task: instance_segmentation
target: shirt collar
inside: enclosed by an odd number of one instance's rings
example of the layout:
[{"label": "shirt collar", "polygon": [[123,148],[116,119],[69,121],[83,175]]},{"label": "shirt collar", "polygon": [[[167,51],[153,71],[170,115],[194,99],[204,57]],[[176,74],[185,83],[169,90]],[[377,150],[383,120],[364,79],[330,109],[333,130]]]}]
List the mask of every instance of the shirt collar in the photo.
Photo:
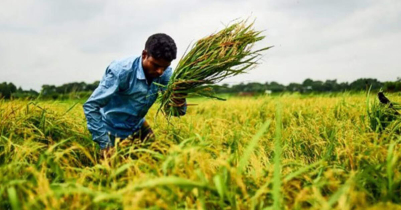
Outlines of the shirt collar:
[{"label": "shirt collar", "polygon": [[142,56],[140,56],[138,67],[137,72],[137,79],[144,80],[146,79],[144,72],[144,70],[142,64]]}]

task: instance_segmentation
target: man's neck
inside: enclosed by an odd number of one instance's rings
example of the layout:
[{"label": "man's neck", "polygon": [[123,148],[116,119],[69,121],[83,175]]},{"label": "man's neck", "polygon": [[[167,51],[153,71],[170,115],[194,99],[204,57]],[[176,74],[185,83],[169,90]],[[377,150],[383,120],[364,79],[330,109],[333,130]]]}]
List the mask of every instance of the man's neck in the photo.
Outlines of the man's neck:
[{"label": "man's neck", "polygon": [[149,86],[150,86],[153,80],[154,79],[148,79],[146,78],[147,81]]}]

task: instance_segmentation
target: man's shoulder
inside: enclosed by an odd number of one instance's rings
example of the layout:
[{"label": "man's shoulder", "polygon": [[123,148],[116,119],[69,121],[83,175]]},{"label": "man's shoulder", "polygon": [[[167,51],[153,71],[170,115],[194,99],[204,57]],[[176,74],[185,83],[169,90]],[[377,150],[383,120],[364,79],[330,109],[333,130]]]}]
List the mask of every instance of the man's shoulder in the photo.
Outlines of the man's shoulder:
[{"label": "man's shoulder", "polygon": [[168,67],[164,72],[160,78],[160,83],[163,85],[167,85],[173,73],[173,71],[171,67]]},{"label": "man's shoulder", "polygon": [[173,72],[172,68],[169,66],[169,68],[168,66],[164,72],[161,77],[166,79],[170,79],[171,76]]},{"label": "man's shoulder", "polygon": [[110,63],[109,68],[121,73],[122,72],[128,71],[132,71],[136,66],[138,62],[139,58],[138,56],[129,56],[131,57],[127,57],[120,59],[115,60]]}]

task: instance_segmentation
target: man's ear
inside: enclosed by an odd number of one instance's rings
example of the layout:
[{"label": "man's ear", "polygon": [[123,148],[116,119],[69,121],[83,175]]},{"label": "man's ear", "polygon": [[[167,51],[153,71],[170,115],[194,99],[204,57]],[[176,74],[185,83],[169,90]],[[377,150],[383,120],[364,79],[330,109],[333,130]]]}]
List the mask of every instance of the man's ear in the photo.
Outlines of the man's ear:
[{"label": "man's ear", "polygon": [[143,50],[142,53],[142,60],[145,60],[146,59],[148,54],[146,50]]}]

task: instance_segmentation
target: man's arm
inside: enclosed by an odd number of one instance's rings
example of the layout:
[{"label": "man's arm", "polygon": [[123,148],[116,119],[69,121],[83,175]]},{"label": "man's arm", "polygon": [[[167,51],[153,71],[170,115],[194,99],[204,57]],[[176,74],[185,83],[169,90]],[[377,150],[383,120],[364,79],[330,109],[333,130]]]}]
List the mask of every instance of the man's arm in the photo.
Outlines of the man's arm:
[{"label": "man's arm", "polygon": [[119,85],[119,76],[118,72],[108,67],[99,85],[95,90],[87,101],[83,106],[84,111],[87,121],[88,130],[91,132],[93,140],[98,143],[102,150],[112,146],[106,130],[103,125],[101,117],[100,108],[106,106],[110,100],[113,94],[118,91]]},{"label": "man's arm", "polygon": [[[182,116],[186,114],[187,108],[187,104],[186,99],[184,94],[176,94],[172,96],[174,101],[177,112],[173,113],[172,112],[173,116]],[[169,66],[164,73],[161,78],[161,84],[167,86],[168,83],[171,77],[173,72],[171,68]],[[165,91],[167,89],[163,87],[161,91]]]}]

